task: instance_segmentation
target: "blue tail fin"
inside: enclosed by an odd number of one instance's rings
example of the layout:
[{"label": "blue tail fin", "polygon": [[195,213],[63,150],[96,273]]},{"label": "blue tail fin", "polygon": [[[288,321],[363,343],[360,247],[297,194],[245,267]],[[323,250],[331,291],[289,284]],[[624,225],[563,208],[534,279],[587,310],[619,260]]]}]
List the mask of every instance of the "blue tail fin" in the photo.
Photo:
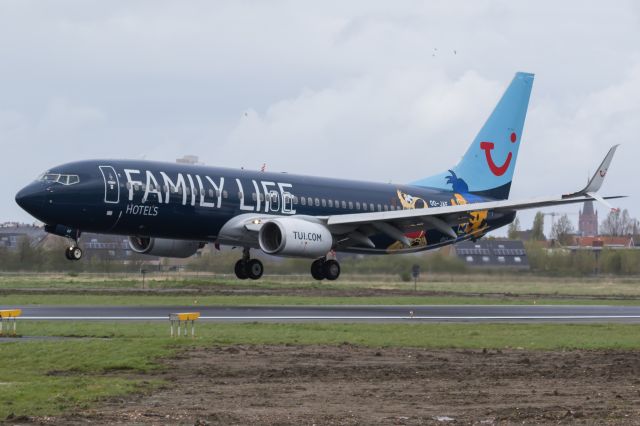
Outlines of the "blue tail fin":
[{"label": "blue tail fin", "polygon": [[532,73],[517,73],[490,116],[459,163],[454,167],[446,172],[413,182],[414,185],[452,190],[459,193],[467,193],[485,196],[497,199],[508,199],[510,188],[515,167],[534,77]]}]

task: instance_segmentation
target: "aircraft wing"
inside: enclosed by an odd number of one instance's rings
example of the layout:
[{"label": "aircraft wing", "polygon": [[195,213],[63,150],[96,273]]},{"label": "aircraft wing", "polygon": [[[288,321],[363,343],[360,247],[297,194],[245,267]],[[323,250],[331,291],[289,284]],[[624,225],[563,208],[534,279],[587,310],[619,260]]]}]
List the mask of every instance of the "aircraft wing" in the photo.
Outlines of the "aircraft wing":
[{"label": "aircraft wing", "polygon": [[[603,200],[621,198],[625,196],[612,196],[602,197],[596,194],[601,186],[616,149],[617,145],[610,149],[597,171],[584,189],[570,194],[524,200],[505,200],[407,210],[334,215],[321,218],[334,234],[341,234],[346,237],[342,245],[347,246],[359,243],[373,247],[373,243],[367,237],[373,229],[399,241],[408,247],[410,241],[403,235],[412,230],[430,228],[436,229],[454,239],[458,237],[453,227],[467,224],[479,218],[478,213],[492,212],[491,214],[511,212],[521,210],[576,203],[595,200],[603,203],[610,208],[612,207]],[[482,230],[478,228],[478,235],[482,234]]]},{"label": "aircraft wing", "polygon": [[[407,249],[412,245],[405,234],[418,230],[435,229],[454,239],[464,235],[481,237],[486,231],[481,224],[488,215],[507,214],[521,210],[584,202],[594,200],[604,203],[609,207],[605,200],[621,198],[626,196],[610,196],[602,197],[595,193],[600,189],[617,145],[612,147],[597,171],[584,189],[570,194],[521,200],[503,200],[416,209],[321,216],[295,216],[299,219],[326,225],[331,233],[338,240],[338,247],[343,248],[359,245],[375,248],[375,244],[370,240],[371,235],[382,233],[399,242]],[[220,240],[228,244],[239,244],[256,245],[259,231],[264,223],[271,220],[273,216],[249,213],[233,217],[221,230]],[[458,233],[454,230],[457,226],[462,232]]]}]

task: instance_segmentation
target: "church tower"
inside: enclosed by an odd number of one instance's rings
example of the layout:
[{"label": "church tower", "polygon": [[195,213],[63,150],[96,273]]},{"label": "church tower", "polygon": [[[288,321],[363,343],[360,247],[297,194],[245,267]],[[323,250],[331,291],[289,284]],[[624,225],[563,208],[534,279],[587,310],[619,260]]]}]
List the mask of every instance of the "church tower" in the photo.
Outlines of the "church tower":
[{"label": "church tower", "polygon": [[579,218],[578,231],[581,236],[598,236],[598,214],[595,210],[593,205],[593,201],[588,201],[584,203],[584,208],[579,213]]}]

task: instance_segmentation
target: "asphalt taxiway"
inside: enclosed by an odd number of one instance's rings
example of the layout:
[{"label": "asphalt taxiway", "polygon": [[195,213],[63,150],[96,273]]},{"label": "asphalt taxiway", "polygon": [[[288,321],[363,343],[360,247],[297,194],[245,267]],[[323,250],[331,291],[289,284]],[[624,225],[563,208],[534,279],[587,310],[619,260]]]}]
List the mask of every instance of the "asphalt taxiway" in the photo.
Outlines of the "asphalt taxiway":
[{"label": "asphalt taxiway", "polygon": [[78,320],[156,321],[167,320],[170,313],[185,312],[200,312],[200,321],[221,322],[318,322],[325,321],[348,322],[466,322],[472,323],[489,322],[526,322],[530,323],[587,322],[613,322],[640,323],[640,306],[566,305],[477,305],[365,306],[257,306],[237,307],[215,306],[79,306],[40,305],[22,307],[22,315],[19,320]]}]

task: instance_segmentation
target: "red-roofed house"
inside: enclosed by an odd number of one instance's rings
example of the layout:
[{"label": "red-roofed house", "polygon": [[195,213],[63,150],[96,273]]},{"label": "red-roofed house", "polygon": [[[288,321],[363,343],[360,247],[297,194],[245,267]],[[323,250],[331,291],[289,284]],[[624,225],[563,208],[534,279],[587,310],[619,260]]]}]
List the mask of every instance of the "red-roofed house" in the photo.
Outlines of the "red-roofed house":
[{"label": "red-roofed house", "polygon": [[635,247],[635,243],[633,237],[631,236],[611,237],[613,236],[586,236],[584,237],[576,237],[576,245],[583,248],[590,247],[620,248],[631,248]]}]

